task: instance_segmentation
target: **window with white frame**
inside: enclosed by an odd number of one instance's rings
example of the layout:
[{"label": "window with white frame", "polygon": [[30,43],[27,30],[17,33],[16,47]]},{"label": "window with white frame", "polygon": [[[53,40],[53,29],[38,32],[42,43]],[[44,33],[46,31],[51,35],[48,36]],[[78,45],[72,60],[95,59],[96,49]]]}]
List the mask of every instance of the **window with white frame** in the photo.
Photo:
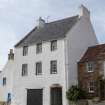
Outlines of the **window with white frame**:
[{"label": "window with white frame", "polygon": [[51,67],[50,65],[51,69],[51,74],[57,74],[57,61],[55,60],[51,61],[50,63]]},{"label": "window with white frame", "polygon": [[28,46],[24,46],[23,49],[23,56],[27,56],[28,54]]},{"label": "window with white frame", "polygon": [[42,43],[38,43],[36,46],[36,52],[37,54],[42,52]]},{"label": "window with white frame", "polygon": [[22,64],[22,76],[27,76],[28,74],[28,65],[26,64]]},{"label": "window with white frame", "polygon": [[95,87],[95,82],[96,81],[92,80],[88,83],[89,87],[89,93],[94,93]]},{"label": "window with white frame", "polygon": [[41,62],[37,62],[36,65],[36,75],[42,75],[42,63]]},{"label": "window with white frame", "polygon": [[57,48],[57,40],[53,40],[52,42],[51,40],[51,51],[55,51]]},{"label": "window with white frame", "polygon": [[92,62],[87,62],[86,65],[87,72],[93,72],[94,63]]}]

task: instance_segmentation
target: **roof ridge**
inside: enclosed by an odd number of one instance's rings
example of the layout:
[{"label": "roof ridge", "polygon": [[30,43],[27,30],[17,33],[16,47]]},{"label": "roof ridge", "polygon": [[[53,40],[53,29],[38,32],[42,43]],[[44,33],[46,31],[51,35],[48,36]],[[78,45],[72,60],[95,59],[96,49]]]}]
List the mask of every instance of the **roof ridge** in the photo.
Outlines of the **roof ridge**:
[{"label": "roof ridge", "polygon": [[49,24],[62,21],[65,20],[72,18],[76,17],[74,18],[79,17],[79,15],[75,15],[73,16],[64,18],[57,20],[52,21],[45,24]]},{"label": "roof ridge", "polygon": [[72,29],[72,28],[78,20],[78,18],[79,20],[78,15],[70,17],[69,17],[62,19],[50,22],[45,24],[45,27],[38,29],[37,26],[30,31],[32,32],[30,32],[18,42],[15,46],[16,47],[21,46],[25,46],[30,45],[34,43],[39,43],[41,41],[46,41],[56,39],[62,38],[66,37],[66,33],[71,29]]}]

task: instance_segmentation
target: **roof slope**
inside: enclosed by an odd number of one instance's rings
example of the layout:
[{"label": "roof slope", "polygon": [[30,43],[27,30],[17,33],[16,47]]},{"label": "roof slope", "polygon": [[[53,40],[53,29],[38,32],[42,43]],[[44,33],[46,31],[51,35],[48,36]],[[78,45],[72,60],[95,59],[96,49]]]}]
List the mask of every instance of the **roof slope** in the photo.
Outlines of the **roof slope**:
[{"label": "roof slope", "polygon": [[101,60],[105,59],[105,44],[102,44],[94,46],[88,48],[86,52],[82,58],[81,58],[80,62],[85,62],[90,61]]},{"label": "roof slope", "polygon": [[27,35],[19,42],[15,45],[15,47],[19,47],[32,44],[35,43],[39,43],[43,41],[53,40],[55,39],[64,38],[66,34],[75,24],[78,20],[78,16],[74,16],[72,17],[71,17],[64,19],[48,23],[45,23],[45,26],[42,28],[38,28],[36,27]]}]

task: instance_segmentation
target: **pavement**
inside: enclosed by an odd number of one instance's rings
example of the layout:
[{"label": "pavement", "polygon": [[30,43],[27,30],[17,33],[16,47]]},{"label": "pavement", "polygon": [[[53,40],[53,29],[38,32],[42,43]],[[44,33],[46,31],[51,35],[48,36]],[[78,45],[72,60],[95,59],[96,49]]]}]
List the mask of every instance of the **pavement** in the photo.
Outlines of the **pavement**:
[{"label": "pavement", "polygon": [[105,105],[105,101],[100,102],[96,103],[93,103],[93,102],[89,100],[88,103],[89,101],[89,105]]},{"label": "pavement", "polygon": [[95,105],[105,105],[105,101],[100,103],[94,104]]}]

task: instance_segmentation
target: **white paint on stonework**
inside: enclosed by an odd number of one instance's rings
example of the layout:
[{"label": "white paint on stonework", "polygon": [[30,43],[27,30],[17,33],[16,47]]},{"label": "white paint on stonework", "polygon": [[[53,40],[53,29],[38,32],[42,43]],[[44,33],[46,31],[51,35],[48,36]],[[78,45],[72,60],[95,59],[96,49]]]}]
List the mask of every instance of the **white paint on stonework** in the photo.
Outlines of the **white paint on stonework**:
[{"label": "white paint on stonework", "polygon": [[[15,48],[15,52],[14,61],[8,61],[7,65],[5,66],[4,70],[1,74],[0,78],[2,79],[3,76],[6,76],[8,81],[7,87],[6,88],[2,87],[4,90],[2,94],[4,94],[3,95],[9,91],[13,94],[12,105],[26,105],[27,103],[27,89],[43,89],[43,105],[50,105],[50,87],[54,85],[52,84],[59,84],[62,88],[62,97],[63,105],[67,105],[66,92],[69,87],[74,84],[77,84],[77,63],[85,52],[86,50],[89,46],[97,44],[97,40],[90,21],[90,15],[88,11],[85,7],[82,6],[81,9],[81,14],[79,18],[79,20],[71,30],[67,33],[67,37],[63,39],[59,39],[57,42],[57,50],[52,52],[50,50],[50,42],[46,42],[42,43],[42,53],[40,54],[36,54],[36,44],[32,45],[29,46],[28,51],[28,56],[23,56],[23,49],[22,47],[18,48]],[[50,74],[50,61],[53,60],[57,60],[57,70],[58,70],[57,74]],[[42,63],[42,75],[38,76],[35,75],[35,63],[39,61],[43,62]],[[22,68],[22,64],[28,64],[28,76],[23,77],[21,76]],[[0,94],[2,89],[0,87]]]}]

